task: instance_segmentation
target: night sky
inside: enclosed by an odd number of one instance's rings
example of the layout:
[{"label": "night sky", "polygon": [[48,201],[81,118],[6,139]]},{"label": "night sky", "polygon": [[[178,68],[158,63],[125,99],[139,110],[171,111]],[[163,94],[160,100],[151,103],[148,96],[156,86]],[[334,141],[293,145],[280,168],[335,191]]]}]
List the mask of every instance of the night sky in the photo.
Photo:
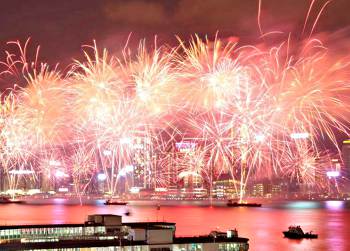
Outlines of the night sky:
[{"label": "night sky", "polygon": [[[258,0],[115,0],[73,0],[69,1],[45,0],[13,0],[1,2],[0,28],[0,48],[2,52],[10,47],[5,42],[13,40],[24,41],[31,36],[31,48],[41,44],[41,58],[50,63],[60,62],[64,65],[69,64],[72,58],[81,56],[81,46],[85,44],[91,44],[94,38],[100,47],[106,47],[111,51],[116,53],[122,49],[129,34],[132,33],[130,45],[134,45],[142,38],[146,38],[152,42],[155,35],[157,34],[159,43],[176,43],[175,35],[186,38],[195,33],[201,36],[207,35],[212,38],[218,30],[220,37],[238,37],[242,43],[256,43],[259,36],[257,21],[258,5]],[[276,30],[285,32],[284,39],[290,31],[298,40],[309,5],[311,1],[295,0],[263,0],[261,17],[263,30],[267,32]],[[335,0],[327,6],[314,33],[337,34],[335,38],[348,36],[349,32],[346,28],[350,23],[349,9],[350,5],[350,0]],[[314,20],[322,6],[327,1],[317,0],[309,20]],[[307,29],[309,32],[313,22],[309,22]]]},{"label": "night sky", "polygon": [[[129,47],[134,48],[143,37],[152,45],[156,35],[158,44],[167,43],[173,45],[177,43],[176,34],[185,40],[194,34],[205,37],[213,38],[218,31],[218,37],[239,40],[241,44],[253,44],[266,43],[267,39],[261,39],[257,21],[258,7],[258,0],[107,0],[72,0],[68,1],[48,0],[13,0],[1,2],[0,28],[0,61],[5,60],[5,50],[19,54],[6,42],[18,40],[24,43],[30,36],[29,57],[33,59],[36,46],[40,45],[40,60],[53,65],[59,62],[59,68],[64,70],[74,59],[82,59],[82,45],[91,45],[95,39],[99,48],[106,47],[111,52],[117,55],[123,48],[130,34]],[[264,32],[279,31],[284,33],[272,35],[268,39],[276,43],[286,39],[290,33],[293,39],[299,42],[307,38],[314,21],[326,0],[316,0],[305,33],[302,37],[301,32],[308,9],[312,0],[262,0],[261,24]],[[320,37],[330,50],[335,50],[342,55],[349,51],[350,25],[350,0],[334,0],[325,9],[314,32],[316,36]],[[1,91],[11,86],[10,81],[0,78],[0,85]],[[344,136],[339,136],[340,142]]]}]

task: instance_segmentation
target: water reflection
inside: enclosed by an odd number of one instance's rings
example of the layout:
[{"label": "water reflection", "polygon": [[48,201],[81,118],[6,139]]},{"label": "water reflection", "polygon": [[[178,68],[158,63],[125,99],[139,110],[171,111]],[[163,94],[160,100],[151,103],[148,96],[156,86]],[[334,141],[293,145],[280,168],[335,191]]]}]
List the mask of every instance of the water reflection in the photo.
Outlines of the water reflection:
[{"label": "water reflection", "polygon": [[299,201],[297,202],[288,202],[285,207],[287,208],[294,209],[315,209],[320,207],[320,202],[308,201]]},{"label": "water reflection", "polygon": [[326,201],[325,204],[326,208],[330,210],[340,210],[344,208],[345,206],[345,202],[343,201]]},{"label": "water reflection", "polygon": [[[57,204],[35,205],[0,205],[0,224],[15,224],[72,223],[79,223],[84,221],[88,214],[99,213],[107,213],[123,215],[123,221],[172,221],[177,223],[177,234],[182,236],[206,234],[215,229],[224,231],[228,229],[237,228],[240,235],[250,239],[251,250],[282,250],[286,251],[303,250],[350,250],[350,243],[346,240],[350,239],[350,212],[345,202],[339,201],[315,202],[293,202],[265,205],[261,208],[229,208],[222,206],[199,206],[182,203],[181,206],[176,206],[172,203],[162,203],[159,210],[157,204],[141,203],[132,203],[127,206],[105,206],[100,203],[93,205],[66,205],[64,201],[58,199]],[[284,238],[282,232],[293,224],[301,225],[306,232],[312,230],[320,235],[318,240],[301,240],[297,241]]]}]

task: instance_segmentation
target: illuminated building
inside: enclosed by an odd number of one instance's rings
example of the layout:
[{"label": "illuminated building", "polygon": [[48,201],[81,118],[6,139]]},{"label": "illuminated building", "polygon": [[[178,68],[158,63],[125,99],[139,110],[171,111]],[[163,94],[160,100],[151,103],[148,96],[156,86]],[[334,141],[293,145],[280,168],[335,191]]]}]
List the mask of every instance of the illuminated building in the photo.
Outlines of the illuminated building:
[{"label": "illuminated building", "polygon": [[52,190],[53,190],[53,189],[51,185],[50,178],[49,174],[47,170],[43,170],[40,174],[41,191],[42,190],[44,192],[48,192]]},{"label": "illuminated building", "polygon": [[146,162],[144,150],[145,147],[142,141],[142,137],[137,137],[133,148],[133,155],[132,159],[133,171],[132,176],[133,182],[132,186],[135,187],[141,188],[145,188],[145,178],[146,180],[145,173],[145,168]]},{"label": "illuminated building", "polygon": [[271,189],[272,198],[273,197],[279,197],[282,193],[282,188],[281,184],[272,184]]},{"label": "illuminated building", "polygon": [[178,166],[176,157],[176,153],[174,149],[172,149],[168,154],[167,152],[166,161],[166,174],[165,172],[166,177],[165,179],[167,188],[176,189],[178,188]]},{"label": "illuminated building", "polygon": [[331,162],[331,166],[326,170],[325,175],[327,178],[327,182],[326,184],[328,185],[327,190],[328,195],[336,197],[340,194],[339,186],[338,184],[340,180],[341,176],[341,165],[339,160],[337,159],[332,159]]},{"label": "illuminated building", "polygon": [[255,197],[264,197],[264,184],[262,183],[256,183],[258,184],[254,184],[253,187],[252,195]]},{"label": "illuminated building", "polygon": [[89,215],[87,222],[80,224],[63,224],[0,226],[0,250],[28,250],[53,249],[62,250],[112,250],[127,251],[131,250],[146,251],[192,251],[196,250],[207,251],[216,250],[247,251],[249,247],[248,243],[249,239],[240,237],[239,238],[237,230],[229,230],[226,232],[213,231],[208,235],[196,237],[176,237],[175,234],[176,227],[175,223],[167,222],[140,222],[124,223],[121,216],[106,214],[98,214],[94,215]]},{"label": "illuminated building", "polygon": [[97,187],[98,193],[103,194],[106,192],[106,183],[107,175],[105,173],[101,172],[99,173],[98,173],[96,177],[97,179]]},{"label": "illuminated building", "polygon": [[[196,147],[196,143],[189,141],[182,141],[177,143],[176,141],[174,151],[174,156],[173,154],[174,159],[172,163],[171,169],[169,170],[171,181],[170,185],[179,188],[179,178],[183,180],[182,188],[186,188],[193,187],[193,181],[196,183],[200,180],[189,176],[196,176],[200,174],[194,173],[190,171],[196,163],[191,163],[191,157],[194,153]],[[194,184],[196,186],[199,184]],[[184,174],[186,175],[179,175]]]},{"label": "illuminated building", "polygon": [[133,187],[144,188],[145,188],[145,174],[144,165],[141,163],[139,163],[134,165],[133,174]]},{"label": "illuminated building", "polygon": [[139,188],[155,188],[155,181],[156,177],[154,175],[156,174],[155,167],[155,162],[154,160],[156,156],[153,153],[152,148],[151,139],[147,137],[136,137],[133,143],[132,148],[132,163],[133,167],[132,176],[133,182],[132,186]]},{"label": "illuminated building", "polygon": [[315,172],[315,184],[318,185],[314,188],[319,192],[324,192],[326,188],[327,180],[328,179],[326,173],[325,167],[322,163],[322,160],[319,158],[317,158],[315,164],[317,168],[317,170],[319,171]]},{"label": "illuminated building", "polygon": [[7,177],[3,182],[4,182],[4,189],[7,190],[27,190],[34,189],[38,187],[38,181],[35,176],[35,172],[33,170],[25,169],[13,169],[8,172]]},{"label": "illuminated building", "polygon": [[178,177],[181,182],[182,186],[180,195],[181,197],[192,198],[202,198],[207,196],[207,191],[206,189],[202,187],[202,178],[198,173],[192,172],[187,172],[189,171],[185,172],[181,172]]},{"label": "illuminated building", "polygon": [[272,181],[270,180],[266,180],[252,184],[251,189],[251,195],[254,197],[276,198],[287,198],[288,192],[288,188],[287,184],[276,178],[276,179]]},{"label": "illuminated building", "polygon": [[183,187],[186,188],[198,188],[202,187],[202,176],[201,178],[200,174],[194,173],[193,174],[189,174],[184,176],[183,179]]},{"label": "illuminated building", "polygon": [[237,190],[236,192],[235,185],[235,181],[231,178],[229,174],[224,174],[219,177],[219,180],[214,181],[213,184],[213,197],[220,198],[234,198],[238,197]]},{"label": "illuminated building", "polygon": [[1,168],[0,173],[0,192],[6,191],[5,190],[5,184],[6,178],[5,180],[3,168]]},{"label": "illuminated building", "polygon": [[344,165],[344,175],[348,178],[350,178],[350,140],[345,140],[343,141],[342,152],[342,157]]}]

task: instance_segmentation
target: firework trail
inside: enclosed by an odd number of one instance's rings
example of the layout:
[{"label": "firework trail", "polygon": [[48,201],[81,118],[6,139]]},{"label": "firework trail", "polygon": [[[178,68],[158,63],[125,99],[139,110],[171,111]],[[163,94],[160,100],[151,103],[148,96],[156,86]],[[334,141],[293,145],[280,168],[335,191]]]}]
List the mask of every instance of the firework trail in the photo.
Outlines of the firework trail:
[{"label": "firework trail", "polygon": [[[350,64],[346,56],[333,55],[318,39],[312,38],[312,33],[328,2],[322,8],[312,26],[310,38],[295,43],[290,37],[276,46],[240,46],[235,42],[220,40],[217,35],[213,41],[195,36],[189,41],[179,40],[179,45],[175,47],[154,45],[150,47],[142,40],[135,53],[127,46],[120,57],[108,55],[107,50],[100,51],[96,44],[84,48],[84,61],[75,61],[65,73],[39,62],[37,49],[33,62],[28,60],[27,50],[28,40],[22,48],[18,42],[13,43],[19,48],[19,57],[7,52],[7,59],[1,64],[6,67],[1,76],[11,76],[15,86],[1,95],[0,125],[1,149],[0,155],[3,171],[12,179],[11,171],[28,169],[48,176],[51,169],[59,170],[72,179],[76,192],[83,195],[98,173],[105,175],[109,193],[113,196],[118,193],[121,180],[125,180],[129,188],[135,185],[134,174],[137,168],[143,168],[144,181],[154,187],[169,186],[188,176],[197,176],[210,187],[221,174],[229,173],[234,181],[236,192],[242,201],[250,178],[281,175],[299,183],[311,185],[317,183],[315,176],[328,162],[328,154],[324,154],[322,141],[328,138],[339,151],[336,133],[350,134],[348,119],[350,109]],[[175,142],[190,141],[196,142],[195,149],[181,156],[175,156]],[[268,36],[260,25],[262,1],[259,1],[259,29],[264,39]],[[312,1],[301,34],[305,33],[314,2]],[[170,177],[173,165],[177,166],[177,175]],[[55,167],[49,160],[55,160],[61,163],[59,167]],[[11,182],[11,188],[17,187],[18,181]]]}]

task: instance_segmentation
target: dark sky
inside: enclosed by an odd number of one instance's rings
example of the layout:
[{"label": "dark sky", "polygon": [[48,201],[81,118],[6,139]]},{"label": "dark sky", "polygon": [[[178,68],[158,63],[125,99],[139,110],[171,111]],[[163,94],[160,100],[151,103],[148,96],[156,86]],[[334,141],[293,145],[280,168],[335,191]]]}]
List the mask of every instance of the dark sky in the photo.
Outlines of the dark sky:
[{"label": "dark sky", "polygon": [[[139,39],[144,37],[152,41],[154,35],[158,35],[158,41],[173,43],[175,34],[185,38],[194,33],[212,36],[218,31],[220,37],[237,36],[244,43],[254,41],[259,35],[257,22],[258,0],[117,0],[11,0],[1,2],[0,27],[0,51],[9,48],[6,44],[7,41],[18,39],[24,41],[31,36],[31,46],[41,45],[41,57],[51,63],[60,61],[64,64],[71,62],[71,58],[81,56],[81,44],[92,44],[92,40],[96,39],[99,46],[108,48],[113,51],[117,52],[123,47],[130,32],[132,32],[131,45],[135,44]],[[286,32],[292,32],[297,36],[299,35],[311,0],[263,0],[262,9],[262,25],[265,32],[275,30]],[[321,18],[316,32],[322,32],[333,33],[347,27],[350,23],[350,0],[334,0],[327,8]],[[310,20],[314,20],[325,0],[317,0]],[[312,24],[311,21],[308,26],[308,32]]]}]

